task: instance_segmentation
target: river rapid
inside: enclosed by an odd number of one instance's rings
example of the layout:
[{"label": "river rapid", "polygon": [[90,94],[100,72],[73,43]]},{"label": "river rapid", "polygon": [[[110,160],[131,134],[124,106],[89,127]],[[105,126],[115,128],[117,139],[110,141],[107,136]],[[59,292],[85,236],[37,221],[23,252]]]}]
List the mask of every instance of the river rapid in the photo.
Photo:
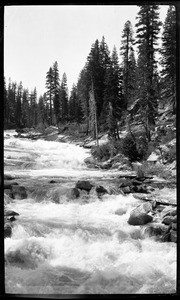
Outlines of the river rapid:
[{"label": "river rapid", "polygon": [[[78,180],[86,179],[96,183],[104,181],[104,187],[108,188],[108,182],[118,176],[121,172],[88,169],[84,163],[84,159],[90,155],[89,149],[85,149],[74,144],[49,141],[14,138],[15,131],[5,131],[4,140],[4,173],[16,176],[17,182],[25,186],[28,192],[28,198],[21,200],[15,199],[7,201],[6,208],[18,212],[19,215],[14,223],[12,238],[5,238],[5,293],[22,294],[148,294],[156,293],[161,294],[176,293],[176,243],[156,241],[143,235],[144,226],[132,226],[127,223],[131,210],[141,202],[130,195],[126,196],[114,194],[106,194],[99,198],[93,189],[89,196],[85,195],[73,200],[68,197],[67,190],[75,185]],[[115,214],[117,209],[121,209],[120,215]],[[58,184],[48,184],[53,179]]]}]

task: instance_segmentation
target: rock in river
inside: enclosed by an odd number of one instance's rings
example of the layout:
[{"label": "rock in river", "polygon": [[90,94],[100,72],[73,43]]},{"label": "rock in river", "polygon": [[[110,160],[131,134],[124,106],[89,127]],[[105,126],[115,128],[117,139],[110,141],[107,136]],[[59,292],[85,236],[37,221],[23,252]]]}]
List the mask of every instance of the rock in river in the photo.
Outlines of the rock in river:
[{"label": "rock in river", "polygon": [[12,210],[5,210],[4,213],[5,216],[11,216],[20,215],[18,213]]},{"label": "rock in river", "polygon": [[68,192],[67,196],[69,197],[67,198],[74,199],[75,199],[79,197],[80,195],[80,193],[78,189],[76,188],[71,188]]},{"label": "rock in river", "polygon": [[[141,205],[140,205],[131,211],[131,213],[128,222],[131,225],[143,225],[152,221],[153,219],[154,218],[150,215],[148,215],[148,213],[151,209],[151,204],[149,203],[145,203]],[[150,205],[147,205],[148,204]]]},{"label": "rock in river", "polygon": [[166,225],[170,225],[172,223],[177,223],[177,217],[176,216],[172,217],[174,216],[165,216],[163,219],[162,223],[164,223]]},{"label": "rock in river", "polygon": [[12,233],[12,227],[9,223],[5,223],[4,226],[4,238],[6,238],[11,237]]},{"label": "rock in river", "polygon": [[76,188],[82,189],[83,190],[90,191],[93,186],[89,181],[78,181],[76,184]]},{"label": "rock in river", "polygon": [[26,190],[24,186],[14,185],[16,186],[12,186],[12,192],[15,199],[23,199],[27,198],[27,194]]},{"label": "rock in river", "polygon": [[104,194],[109,192],[102,186],[100,185],[96,187],[96,192],[99,193],[103,193]]},{"label": "rock in river", "polygon": [[148,223],[152,221],[153,220],[152,216],[149,215],[145,213],[136,214],[138,213],[134,213],[130,215],[128,222],[131,225],[143,225]]}]

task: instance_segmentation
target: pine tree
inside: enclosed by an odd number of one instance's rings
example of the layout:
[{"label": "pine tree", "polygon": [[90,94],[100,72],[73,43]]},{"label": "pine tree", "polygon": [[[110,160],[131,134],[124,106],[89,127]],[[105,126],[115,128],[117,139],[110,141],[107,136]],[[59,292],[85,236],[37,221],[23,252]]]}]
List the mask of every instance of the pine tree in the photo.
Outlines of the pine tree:
[{"label": "pine tree", "polygon": [[4,76],[4,127],[5,129],[8,128],[9,122],[9,113],[10,113],[9,109],[8,96],[6,86],[6,81]]},{"label": "pine tree", "polygon": [[41,96],[40,95],[37,107],[37,123],[40,124],[45,125],[46,118],[45,107],[44,98],[45,97]]},{"label": "pine tree", "polygon": [[24,127],[30,127],[30,120],[29,116],[30,114],[29,99],[29,93],[28,89],[23,89],[22,102],[22,123]]},{"label": "pine tree", "polygon": [[53,99],[53,71],[52,67],[50,67],[48,73],[47,71],[46,79],[46,83],[47,93],[46,91],[48,102],[49,100],[50,114],[50,125],[52,125],[53,115],[53,109],[52,105]]},{"label": "pine tree", "polygon": [[58,64],[56,60],[53,65],[52,72],[53,70],[53,100],[54,108],[54,112],[56,119],[56,124],[58,124],[60,120],[60,82],[59,75]]},{"label": "pine tree", "polygon": [[82,120],[84,123],[86,128],[86,132],[88,135],[89,119],[89,96],[90,82],[91,78],[90,74],[87,69],[87,64],[80,72],[77,84],[77,96],[79,104],[82,114]]},{"label": "pine tree", "polygon": [[15,114],[16,108],[16,104],[17,88],[17,83],[15,82],[11,82],[11,80],[9,77],[8,91],[7,89],[8,106],[9,110],[8,123],[11,128],[14,128],[16,123]]},{"label": "pine tree", "polygon": [[87,59],[87,70],[89,74],[90,79],[89,83],[89,87],[88,90],[92,89],[91,88],[91,83],[93,80],[94,88],[94,93],[96,101],[97,111],[97,118],[99,119],[103,105],[103,99],[104,81],[105,71],[104,66],[104,62],[106,58],[106,54],[102,52],[105,51],[105,45],[104,38],[101,44],[101,46],[98,40],[98,38],[93,45],[92,45],[90,53]]},{"label": "pine tree", "polygon": [[141,79],[139,79],[139,84],[138,90],[143,91],[143,98],[142,96],[142,92],[139,96],[141,100],[142,107],[141,112],[142,118],[144,118],[145,126],[148,139],[150,142],[150,126],[155,124],[155,119],[157,115],[157,99],[155,96],[154,80],[154,76],[156,72],[156,66],[155,53],[157,50],[156,46],[157,46],[158,35],[160,28],[161,23],[159,20],[158,5],[145,5],[141,6],[137,16],[138,22],[136,25],[137,29],[137,41],[139,52],[139,69]]},{"label": "pine tree", "polygon": [[163,28],[162,43],[161,53],[162,57],[161,61],[162,69],[161,76],[162,74],[163,80],[163,85],[162,96],[163,100],[169,102],[167,103],[172,103],[173,107],[173,112],[175,112],[176,104],[176,12],[175,7],[176,6],[170,5],[168,9],[167,14]]},{"label": "pine tree", "polygon": [[123,61],[122,60],[123,78],[123,90],[124,96],[126,103],[126,108],[130,105],[131,105],[134,100],[135,82],[135,70],[136,66],[134,52],[133,46],[134,42],[132,25],[130,21],[127,21],[124,26],[121,43],[122,45],[120,48]]},{"label": "pine tree", "polygon": [[22,82],[20,82],[20,85],[19,83],[17,93],[16,104],[15,115],[16,121],[16,125],[17,127],[21,127],[22,125],[21,117],[22,111],[22,97],[23,89]]},{"label": "pine tree", "polygon": [[67,121],[68,121],[68,93],[67,82],[67,78],[66,73],[63,73],[61,84],[60,91],[60,101],[62,104],[62,113],[61,118],[63,123]]},{"label": "pine tree", "polygon": [[37,125],[37,92],[35,87],[34,89],[30,94],[30,124],[33,128],[34,127]]},{"label": "pine tree", "polygon": [[114,47],[111,58],[111,62],[109,67],[106,71],[105,82],[104,99],[104,103],[103,110],[106,127],[104,129],[108,128],[109,134],[109,135],[115,139],[119,139],[118,126],[118,121],[121,120],[122,114],[122,113],[125,109],[125,102],[122,93],[121,72],[121,70],[119,66],[118,56],[116,48]]},{"label": "pine tree", "polygon": [[78,124],[82,122],[83,118],[83,116],[81,104],[77,94],[77,87],[74,83],[73,85],[69,101],[69,110],[68,108],[69,113],[69,117],[71,122],[77,122]]}]

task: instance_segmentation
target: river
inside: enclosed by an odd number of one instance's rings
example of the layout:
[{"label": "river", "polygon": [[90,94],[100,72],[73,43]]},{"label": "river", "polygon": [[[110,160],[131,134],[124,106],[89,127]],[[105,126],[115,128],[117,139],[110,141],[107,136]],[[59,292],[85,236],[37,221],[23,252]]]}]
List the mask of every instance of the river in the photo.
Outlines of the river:
[{"label": "river", "polygon": [[[132,226],[127,223],[130,212],[140,201],[134,198],[131,194],[127,196],[114,194],[106,194],[99,198],[93,189],[88,196],[85,194],[74,200],[69,198],[67,192],[69,188],[74,187],[76,182],[81,179],[87,179],[95,183],[104,182],[104,187],[120,173],[116,171],[109,171],[88,169],[84,163],[84,159],[90,155],[89,150],[73,144],[50,141],[14,138],[15,131],[5,131],[4,146],[5,173],[16,176],[17,182],[25,186],[29,192],[27,199],[20,200],[15,199],[7,203],[7,208],[16,211],[19,215],[14,223],[12,238],[5,238],[5,293],[22,294],[78,294],[149,294],[156,293],[161,294],[172,293],[176,292],[176,243],[155,241],[155,239],[143,236],[143,226]],[[117,209],[121,209],[121,215],[114,214]],[[48,182],[53,179],[56,183],[52,184]]]}]

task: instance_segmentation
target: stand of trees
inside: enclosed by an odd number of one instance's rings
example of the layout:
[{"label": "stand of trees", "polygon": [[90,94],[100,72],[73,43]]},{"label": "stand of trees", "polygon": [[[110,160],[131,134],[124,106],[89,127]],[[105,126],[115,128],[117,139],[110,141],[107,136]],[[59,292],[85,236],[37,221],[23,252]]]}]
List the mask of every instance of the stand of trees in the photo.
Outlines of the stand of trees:
[{"label": "stand of trees", "polygon": [[[22,81],[18,84],[9,79],[8,83],[4,78],[4,128],[29,127],[34,127],[42,123],[44,126],[65,124],[69,122],[83,123],[86,129],[86,133],[90,133],[91,129],[92,111],[89,91],[93,90],[93,96],[95,100],[97,127],[98,131],[108,132],[110,137],[117,140],[119,137],[119,130],[121,126],[126,120],[129,111],[135,112],[139,117],[144,126],[148,141],[150,141],[151,137],[150,133],[157,120],[159,103],[168,104],[172,106],[172,112],[175,113],[176,107],[176,10],[174,5],[169,6],[164,24],[161,24],[159,17],[159,5],[141,5],[137,16],[136,31],[136,35],[133,31],[132,25],[129,20],[125,23],[121,38],[121,46],[119,50],[121,60],[120,64],[116,47],[110,52],[104,36],[100,42],[97,38],[92,45],[88,56],[84,66],[79,75],[77,85],[74,84],[69,97],[67,86],[67,75],[64,73],[60,81],[59,68],[56,60],[46,73],[46,92],[37,99],[36,87],[32,92],[22,86]],[[137,61],[135,58],[134,47],[137,43],[138,49]],[[159,63],[162,70],[158,71],[157,52],[160,58]],[[162,27],[162,39],[159,38],[159,34]]]}]

